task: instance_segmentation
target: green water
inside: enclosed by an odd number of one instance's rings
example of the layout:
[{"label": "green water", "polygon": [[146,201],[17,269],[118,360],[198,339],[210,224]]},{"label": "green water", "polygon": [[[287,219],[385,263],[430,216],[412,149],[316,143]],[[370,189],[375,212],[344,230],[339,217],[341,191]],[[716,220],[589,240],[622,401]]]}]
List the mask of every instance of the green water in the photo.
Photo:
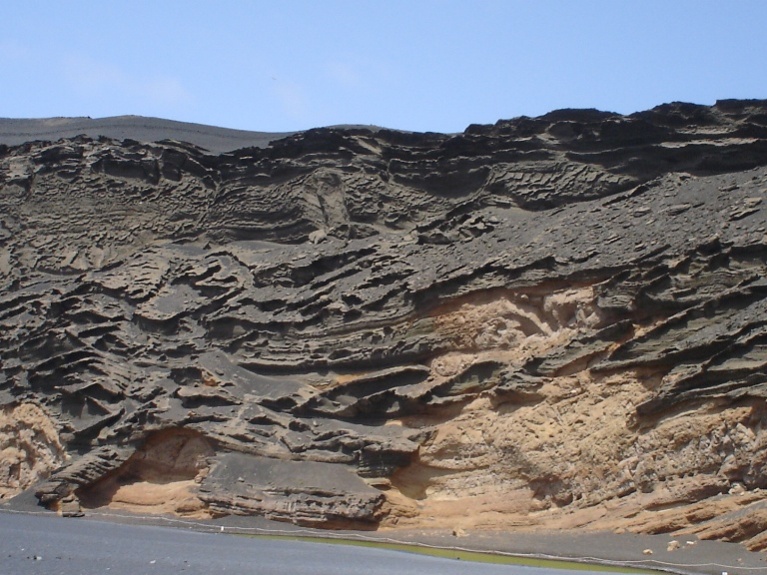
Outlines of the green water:
[{"label": "green water", "polygon": [[249,537],[303,541],[331,544],[370,547],[413,553],[450,559],[485,563],[519,565],[553,569],[559,569],[580,571],[620,573],[631,573],[653,575],[658,575],[658,571],[653,570],[620,566],[586,563],[574,561],[528,557],[502,554],[490,552],[456,550],[447,548],[429,547],[413,544],[367,541],[327,537],[279,535],[245,535]]}]

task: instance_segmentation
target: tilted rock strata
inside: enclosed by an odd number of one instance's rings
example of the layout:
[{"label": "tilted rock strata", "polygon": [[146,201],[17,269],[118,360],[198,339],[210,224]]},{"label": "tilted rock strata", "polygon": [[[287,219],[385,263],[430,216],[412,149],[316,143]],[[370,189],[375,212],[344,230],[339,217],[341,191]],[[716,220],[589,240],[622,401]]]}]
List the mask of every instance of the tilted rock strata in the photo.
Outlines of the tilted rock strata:
[{"label": "tilted rock strata", "polygon": [[40,500],[51,507],[67,501],[197,516],[226,513],[255,514],[311,525],[366,528],[403,526],[520,527],[583,526],[657,532],[686,530],[763,549],[767,376],[767,211],[767,103],[727,101],[712,107],[674,104],[626,117],[593,111],[565,111],[469,128],[456,136],[358,129],[315,129],[260,147],[211,156],[193,145],[80,138],[0,148],[0,268],[6,288],[0,294],[0,395],[5,419],[24,410],[45,414],[57,425],[35,448],[40,465],[0,466],[6,493],[35,484]]}]

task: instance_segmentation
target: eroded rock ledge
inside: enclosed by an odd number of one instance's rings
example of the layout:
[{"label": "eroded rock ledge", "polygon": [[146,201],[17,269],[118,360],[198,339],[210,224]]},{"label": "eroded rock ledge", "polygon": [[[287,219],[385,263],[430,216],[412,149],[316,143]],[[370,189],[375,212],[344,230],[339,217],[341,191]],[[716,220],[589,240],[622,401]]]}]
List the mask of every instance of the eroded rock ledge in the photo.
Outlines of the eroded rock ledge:
[{"label": "eroded rock ledge", "polygon": [[653,533],[682,531],[767,548],[765,400],[767,396],[767,101],[724,101],[710,107],[674,103],[629,116],[578,109],[472,127],[457,135],[417,134],[359,128],[310,130],[255,148],[214,155],[187,143],[78,138],[0,147],[0,354],[0,494],[7,496],[33,485],[42,504],[68,510],[109,505],[152,513],[261,515],[308,525],[373,529],[406,526],[614,528]]}]

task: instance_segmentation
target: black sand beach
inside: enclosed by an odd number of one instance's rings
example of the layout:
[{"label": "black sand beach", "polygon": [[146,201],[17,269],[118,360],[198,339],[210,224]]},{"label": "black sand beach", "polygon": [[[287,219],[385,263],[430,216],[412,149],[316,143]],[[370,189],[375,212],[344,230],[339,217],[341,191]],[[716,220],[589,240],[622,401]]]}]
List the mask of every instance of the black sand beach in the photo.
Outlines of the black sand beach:
[{"label": "black sand beach", "polygon": [[[178,534],[215,535],[230,535],[234,537],[217,538],[210,545],[228,550],[216,559],[203,552],[196,555],[202,574],[214,569],[234,568],[249,561],[250,546],[231,543],[221,546],[222,541],[250,541],[253,548],[286,551],[300,538],[302,545],[328,539],[371,543],[371,547],[332,546],[327,552],[327,571],[300,571],[301,566],[290,566],[274,559],[274,571],[259,570],[259,573],[342,573],[332,559],[338,554],[375,551],[376,544],[405,544],[428,549],[480,552],[513,556],[526,560],[551,560],[579,563],[588,571],[588,565],[611,566],[628,572],[647,569],[684,574],[730,575],[767,572],[767,562],[763,554],[749,552],[739,544],[699,540],[695,537],[674,539],[667,535],[644,535],[584,531],[558,532],[549,531],[531,532],[472,531],[458,536],[443,530],[397,530],[365,532],[310,529],[260,518],[230,516],[214,520],[188,520],[171,517],[144,517],[127,513],[109,512],[90,512],[87,518],[63,519],[50,512],[32,512],[28,510],[0,512],[3,547],[0,564],[11,559],[26,568],[34,562],[34,554],[66,553],[67,541],[54,544],[65,546],[56,551],[48,533],[66,534],[83,564],[98,564],[100,548],[122,549],[123,529],[140,528],[131,539],[159,545],[168,551],[152,551],[157,555],[165,553],[168,565],[183,565],[185,573],[197,573],[183,562],[192,548],[195,553],[209,543],[205,538],[188,542]],[[353,571],[357,573],[407,573],[405,566],[410,559],[418,574],[423,557],[408,553],[403,564],[386,562],[388,571]],[[138,559],[129,553],[124,554],[126,573],[135,573],[148,552],[141,551]],[[104,542],[88,552],[80,541],[89,541],[84,533],[96,532],[105,537]],[[14,567],[9,573],[47,573],[52,571],[18,570]],[[669,550],[669,543],[675,540],[680,542],[679,549]],[[497,565],[498,573],[508,572],[509,566]],[[566,573],[566,563],[554,573]],[[18,549],[9,547],[18,538]],[[453,573],[437,567],[441,573]],[[109,573],[123,573],[112,568]],[[253,536],[244,539],[235,535]],[[28,554],[33,558],[25,563]]]},{"label": "black sand beach", "polygon": [[[134,575],[146,573],[177,573],[206,575],[211,573],[308,574],[400,575],[417,574],[461,575],[466,573],[466,562],[371,547],[360,547],[301,541],[240,537],[150,526],[129,525],[88,520],[71,521],[54,516],[40,516],[4,514],[0,520],[0,572],[13,574],[58,573],[65,575],[105,573],[112,575]],[[470,572],[479,575],[502,575],[508,573],[547,575],[572,572],[526,566],[473,563]]]}]

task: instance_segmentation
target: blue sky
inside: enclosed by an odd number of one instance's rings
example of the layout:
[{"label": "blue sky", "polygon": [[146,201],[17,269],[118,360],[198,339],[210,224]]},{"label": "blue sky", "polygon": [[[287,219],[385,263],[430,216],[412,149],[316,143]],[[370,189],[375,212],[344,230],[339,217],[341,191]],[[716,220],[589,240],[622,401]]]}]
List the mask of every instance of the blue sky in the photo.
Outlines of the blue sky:
[{"label": "blue sky", "polygon": [[487,123],[522,115],[534,116],[564,107],[587,107],[629,113],[674,100],[708,104],[723,98],[767,98],[767,0],[210,0],[91,0],[7,0],[0,21],[0,117],[107,116],[135,114],[252,130],[286,131],[346,123],[369,124],[416,131],[457,132],[472,123]]}]

